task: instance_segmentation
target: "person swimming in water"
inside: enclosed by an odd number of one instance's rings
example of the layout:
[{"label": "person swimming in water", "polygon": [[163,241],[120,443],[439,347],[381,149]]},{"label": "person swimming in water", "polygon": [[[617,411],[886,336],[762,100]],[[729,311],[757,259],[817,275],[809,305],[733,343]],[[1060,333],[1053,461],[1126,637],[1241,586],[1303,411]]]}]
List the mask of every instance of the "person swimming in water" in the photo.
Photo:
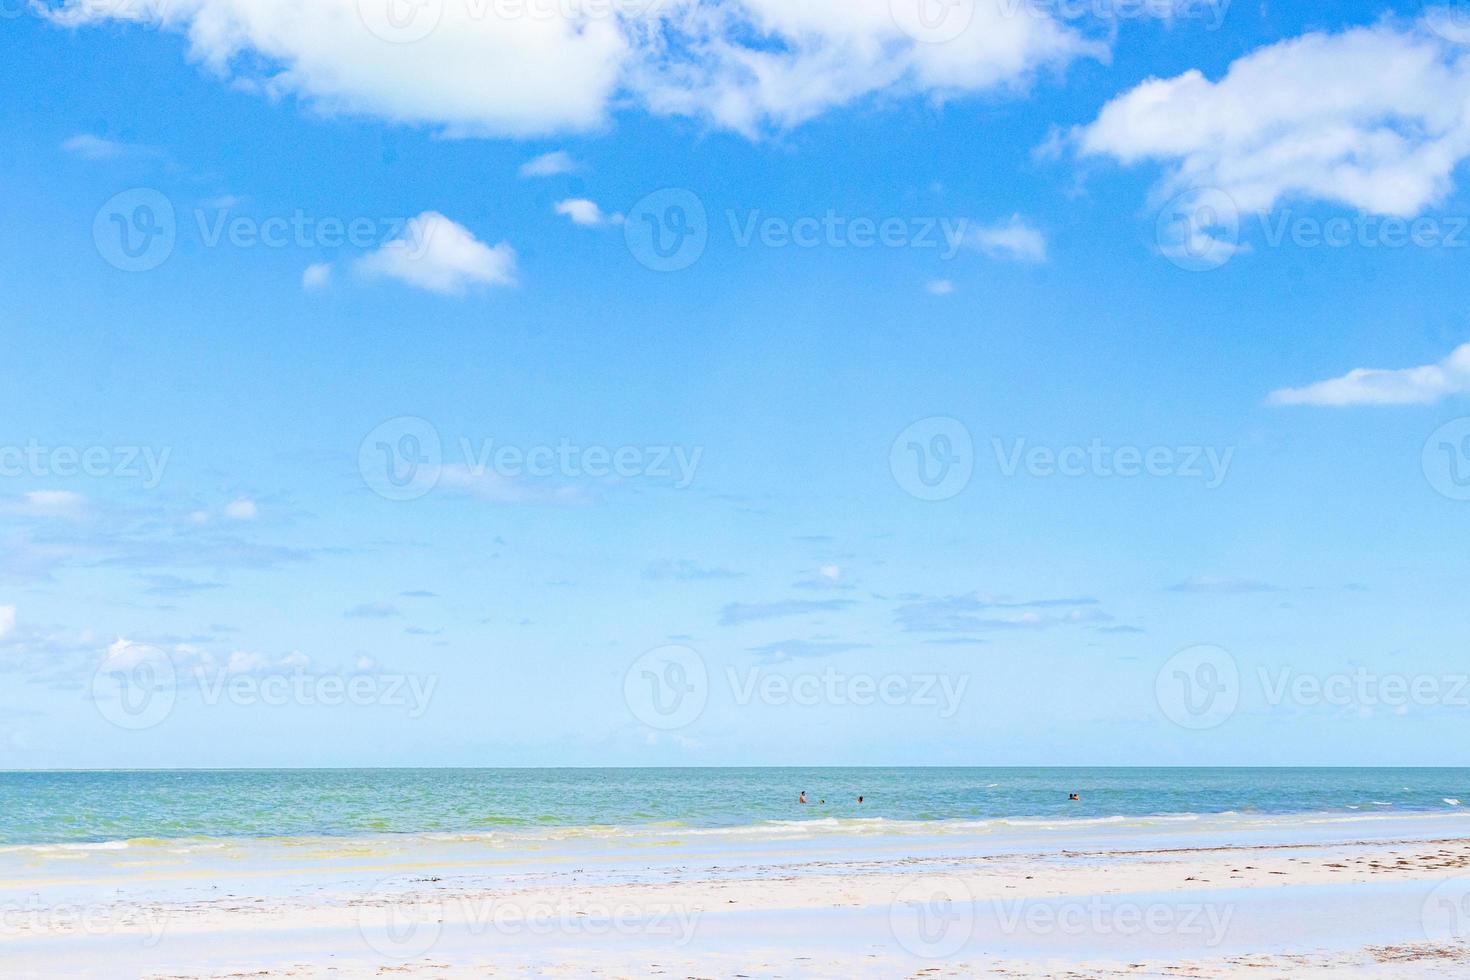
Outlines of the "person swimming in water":
[{"label": "person swimming in water", "polygon": [[1069,795],[1069,801],[1080,801],[1079,793],[1074,792]]},{"label": "person swimming in water", "polygon": [[864,796],[859,795],[857,799],[857,803],[861,805],[862,804],[864,803]]},{"label": "person swimming in water", "polygon": [[805,805],[808,801],[807,800],[805,791],[802,791],[799,796],[799,804]]}]

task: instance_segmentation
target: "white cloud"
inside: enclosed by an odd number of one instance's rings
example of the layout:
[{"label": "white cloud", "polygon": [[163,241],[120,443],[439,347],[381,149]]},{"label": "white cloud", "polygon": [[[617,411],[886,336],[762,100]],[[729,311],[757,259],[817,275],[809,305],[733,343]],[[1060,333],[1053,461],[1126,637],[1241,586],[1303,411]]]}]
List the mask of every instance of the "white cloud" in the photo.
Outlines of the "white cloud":
[{"label": "white cloud", "polygon": [[928,282],[926,286],[926,291],[932,295],[943,296],[952,294],[955,290],[955,285],[951,280],[945,279],[939,279]]},{"label": "white cloud", "polygon": [[1043,262],[1047,256],[1047,243],[1042,233],[1027,223],[1019,214],[1015,214],[1007,221],[992,226],[971,228],[966,236],[967,243],[994,258],[1006,258],[1031,262]]},{"label": "white cloud", "polygon": [[257,518],[259,513],[257,504],[249,498],[241,497],[228,504],[225,508],[225,516],[235,520],[253,520]]},{"label": "white cloud", "polygon": [[130,144],[107,139],[90,134],[76,134],[62,142],[61,149],[85,160],[98,161],[160,156],[156,148],[135,144]]},{"label": "white cloud", "polygon": [[378,250],[358,260],[356,267],[361,273],[371,276],[392,278],[429,291],[456,295],[475,285],[497,286],[515,284],[516,252],[505,242],[492,247],[484,244],[465,228],[439,213],[430,211],[410,220],[403,236],[387,243]]},{"label": "white cloud", "polygon": [[528,161],[519,168],[519,175],[523,178],[540,178],[573,173],[580,169],[579,165],[566,151],[558,150],[538,156]]},{"label": "white cloud", "polygon": [[302,281],[303,289],[310,291],[321,289],[325,287],[330,283],[332,272],[332,263],[315,263],[308,266],[303,272]]},{"label": "white cloud", "polygon": [[574,486],[552,484],[534,480],[513,477],[497,473],[493,469],[476,467],[465,464],[449,464],[441,467],[439,486],[486,502],[508,504],[577,504],[586,502],[587,496]]},{"label": "white cloud", "polygon": [[557,202],[554,206],[555,213],[568,217],[575,224],[592,227],[608,223],[620,223],[623,217],[619,214],[606,215],[594,201],[581,198],[573,198]]},{"label": "white cloud", "polygon": [[1296,197],[1334,202],[1378,214],[1410,217],[1446,196],[1455,167],[1470,154],[1470,61],[1464,50],[1424,25],[1389,21],[1336,34],[1315,33],[1263,47],[1234,61],[1217,82],[1195,69],[1170,79],[1151,79],[1106,104],[1095,121],[1072,134],[1081,155],[1109,156],[1126,165],[1153,160],[1166,168],[1156,194],[1160,199],[1183,190],[1212,187],[1229,195],[1239,210],[1265,212],[1283,198]]},{"label": "white cloud", "polygon": [[1307,405],[1337,407],[1357,405],[1428,404],[1450,395],[1470,393],[1470,342],[1457,348],[1440,363],[1400,369],[1379,369],[1357,368],[1342,376],[1296,388],[1283,388],[1271,393],[1268,400],[1275,405]]},{"label": "white cloud", "polygon": [[15,605],[4,605],[0,607],[0,639],[8,634],[14,629],[17,611]]},{"label": "white cloud", "polygon": [[80,493],[63,490],[40,490],[27,492],[16,498],[0,500],[0,513],[31,517],[66,518],[81,517],[86,511],[86,498]]},{"label": "white cloud", "polygon": [[51,17],[75,26],[119,19],[185,33],[192,57],[236,84],[272,96],[299,94],[327,111],[369,114],[399,122],[436,124],[451,134],[523,136],[599,128],[615,105],[695,118],[749,134],[793,126],[831,109],[877,93],[944,98],[981,91],[1023,87],[1041,69],[1059,68],[1079,57],[1107,57],[1106,45],[1085,37],[1038,8],[1018,11],[1014,0],[986,0],[943,6],[938,27],[920,17],[921,0],[670,0],[645,4],[601,4],[572,16],[580,5],[537,5],[541,16],[496,16],[494,4],[430,3],[392,8],[411,11],[407,20],[389,21],[388,4],[335,0],[138,0],[120,5],[85,0],[52,0]]}]

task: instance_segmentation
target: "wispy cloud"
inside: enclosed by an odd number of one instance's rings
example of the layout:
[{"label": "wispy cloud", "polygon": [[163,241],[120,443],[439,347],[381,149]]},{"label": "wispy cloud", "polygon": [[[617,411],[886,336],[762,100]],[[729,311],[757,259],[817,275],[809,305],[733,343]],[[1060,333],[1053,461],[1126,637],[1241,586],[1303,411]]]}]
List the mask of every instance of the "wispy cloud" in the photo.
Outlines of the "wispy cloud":
[{"label": "wispy cloud", "polygon": [[77,157],[91,161],[103,161],[129,159],[161,159],[164,155],[161,150],[155,147],[112,140],[86,133],[81,133],[68,138],[60,145],[63,150]]},{"label": "wispy cloud", "polygon": [[895,610],[895,618],[901,629],[907,632],[965,633],[1015,629],[1040,629],[1062,625],[1106,622],[1112,618],[1097,607],[1097,600],[1092,598],[1060,598],[1017,601],[974,593],[907,601]]},{"label": "wispy cloud", "polygon": [[1247,578],[1230,577],[1202,576],[1188,579],[1169,587],[1169,591],[1183,593],[1208,594],[1243,594],[1280,591],[1277,587],[1261,581]]},{"label": "wispy cloud", "polygon": [[789,600],[759,603],[731,603],[722,608],[719,620],[720,625],[730,626],[761,620],[816,613],[839,611],[856,605],[855,600],[841,599],[824,600]]},{"label": "wispy cloud", "polygon": [[1047,243],[1044,235],[1018,214],[1014,214],[1006,221],[990,226],[972,227],[966,237],[967,243],[990,257],[1030,262],[1044,262],[1047,257]]},{"label": "wispy cloud", "polygon": [[869,648],[868,644],[848,642],[795,639],[766,643],[749,649],[767,661],[774,662],[825,657],[855,650]]},{"label": "wispy cloud", "polygon": [[643,578],[650,581],[672,581],[685,582],[739,578],[742,574],[722,567],[706,566],[692,560],[682,559],[680,560],[660,560],[649,563],[643,570]]},{"label": "wispy cloud", "polygon": [[564,150],[556,150],[536,157],[524,163],[519,170],[519,175],[523,178],[542,178],[573,173],[581,169],[580,164]]},{"label": "wispy cloud", "polygon": [[346,611],[343,615],[348,618],[382,619],[399,617],[401,613],[398,608],[389,603],[381,601],[375,601],[360,604]]},{"label": "wispy cloud", "polygon": [[1429,404],[1452,395],[1470,393],[1470,342],[1457,348],[1443,360],[1435,364],[1398,369],[1356,368],[1339,377],[1317,382],[1298,388],[1282,388],[1271,393],[1268,399],[1271,404],[1334,407],[1365,405]]}]

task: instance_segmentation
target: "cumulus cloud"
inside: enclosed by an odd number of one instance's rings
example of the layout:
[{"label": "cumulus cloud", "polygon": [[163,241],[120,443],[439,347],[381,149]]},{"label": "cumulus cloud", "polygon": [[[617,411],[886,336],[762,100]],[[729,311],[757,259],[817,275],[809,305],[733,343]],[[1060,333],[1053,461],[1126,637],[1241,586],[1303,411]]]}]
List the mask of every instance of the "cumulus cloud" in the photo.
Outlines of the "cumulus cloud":
[{"label": "cumulus cloud", "polygon": [[516,252],[504,241],[492,247],[480,241],[467,229],[437,212],[428,211],[409,221],[402,235],[358,260],[356,268],[366,276],[391,278],[428,291],[458,296],[473,286],[506,286],[515,284]]},{"label": "cumulus cloud", "polygon": [[1465,50],[1420,22],[1387,21],[1334,34],[1317,32],[1260,48],[1234,61],[1222,77],[1213,81],[1196,69],[1168,79],[1152,78],[1106,104],[1095,121],[1071,134],[1082,156],[1108,156],[1126,165],[1152,161],[1165,167],[1157,197],[1203,188],[1219,189],[1241,210],[1263,212],[1289,197],[1327,201],[1382,215],[1413,217],[1448,193],[1454,168],[1470,154],[1470,59]]},{"label": "cumulus cloud", "polygon": [[1356,368],[1339,377],[1317,382],[1302,387],[1278,389],[1269,395],[1268,402],[1278,405],[1303,405],[1337,407],[1367,405],[1429,404],[1451,395],[1470,393],[1470,342],[1459,347],[1443,360],[1435,364],[1398,369]]},{"label": "cumulus cloud", "polygon": [[621,221],[621,215],[606,215],[596,203],[587,199],[575,198],[559,201],[554,206],[555,213],[568,217],[572,222],[579,225],[593,227],[608,223],[617,223]]},{"label": "cumulus cloud", "polygon": [[234,520],[248,521],[257,518],[259,514],[258,505],[248,497],[240,497],[226,505],[224,512],[226,516]]},{"label": "cumulus cloud", "polygon": [[579,170],[580,166],[566,151],[556,150],[536,157],[528,161],[519,168],[519,175],[523,178],[542,178],[573,173]]},{"label": "cumulus cloud", "polygon": [[938,25],[922,16],[923,0],[666,0],[662,3],[599,5],[591,12],[576,12],[577,5],[544,5],[545,16],[497,17],[486,4],[416,4],[407,18],[389,18],[389,4],[328,0],[137,0],[124,4],[101,4],[88,0],[48,0],[48,15],[58,22],[80,26],[118,19],[184,33],[192,57],[236,85],[268,95],[299,94],[326,111],[362,113],[401,122],[433,124],[452,134],[523,136],[599,128],[614,105],[639,107],[657,114],[688,116],[749,134],[797,125],[828,110],[878,93],[946,98],[980,91],[1022,88],[1041,70],[1060,68],[1080,57],[1106,57],[1108,49],[1037,8],[1017,14],[1013,0],[984,0],[947,6]]},{"label": "cumulus cloud", "polygon": [[1032,226],[1018,214],[1014,214],[1006,221],[995,225],[970,228],[966,236],[966,243],[993,258],[1005,258],[1031,262],[1041,262],[1047,258],[1047,245],[1044,235]]},{"label": "cumulus cloud", "polygon": [[303,288],[309,291],[317,290],[323,288],[329,284],[331,279],[332,263],[315,263],[308,266],[303,272],[302,281]]}]

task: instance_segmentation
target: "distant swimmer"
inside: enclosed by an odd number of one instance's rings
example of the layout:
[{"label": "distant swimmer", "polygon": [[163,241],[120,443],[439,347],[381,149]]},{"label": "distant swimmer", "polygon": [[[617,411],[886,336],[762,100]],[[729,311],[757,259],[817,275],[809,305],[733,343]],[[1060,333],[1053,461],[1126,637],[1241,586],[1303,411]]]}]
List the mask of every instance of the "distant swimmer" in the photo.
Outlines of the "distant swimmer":
[{"label": "distant swimmer", "polygon": [[1069,795],[1069,801],[1080,801],[1080,798],[1078,794],[1074,792]]},{"label": "distant swimmer", "polygon": [[801,791],[799,798],[799,803],[804,805],[808,803],[805,791]]},{"label": "distant swimmer", "polygon": [[858,796],[857,799],[857,803],[859,804],[863,804],[864,802],[864,796]]}]

